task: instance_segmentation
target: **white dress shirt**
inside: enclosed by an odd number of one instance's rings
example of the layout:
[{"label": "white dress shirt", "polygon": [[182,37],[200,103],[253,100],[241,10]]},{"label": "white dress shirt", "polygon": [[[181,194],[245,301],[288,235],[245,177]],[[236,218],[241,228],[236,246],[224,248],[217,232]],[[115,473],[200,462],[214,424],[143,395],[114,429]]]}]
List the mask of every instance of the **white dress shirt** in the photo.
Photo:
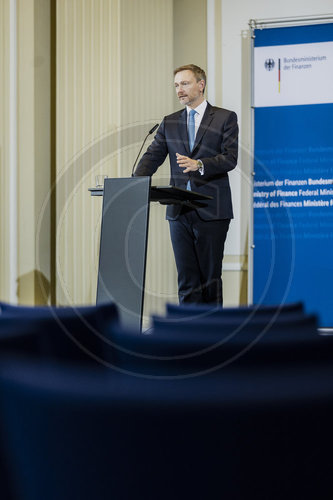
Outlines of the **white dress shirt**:
[{"label": "white dress shirt", "polygon": [[[204,114],[207,107],[207,101],[205,100],[196,108],[194,108],[196,112],[194,116],[195,124],[195,137],[199,128]],[[186,106],[187,112],[187,124],[189,120],[189,114],[192,108],[188,106]]]}]

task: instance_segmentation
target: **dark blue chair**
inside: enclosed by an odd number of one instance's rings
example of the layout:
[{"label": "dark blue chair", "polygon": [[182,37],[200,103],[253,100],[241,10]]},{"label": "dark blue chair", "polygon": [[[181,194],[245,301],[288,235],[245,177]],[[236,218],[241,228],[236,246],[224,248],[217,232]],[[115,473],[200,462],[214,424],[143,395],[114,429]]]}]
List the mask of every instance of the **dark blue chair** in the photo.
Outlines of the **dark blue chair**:
[{"label": "dark blue chair", "polygon": [[112,337],[114,346],[112,364],[126,372],[143,376],[166,377],[189,376],[197,376],[201,374],[224,369],[231,365],[247,368],[259,365],[263,366],[275,364],[281,367],[296,364],[304,364],[308,362],[320,362],[325,359],[333,361],[333,337],[320,337],[317,332],[317,316],[308,316],[296,317],[291,316],[271,323],[265,321],[239,322],[230,319],[222,321],[196,322],[171,321],[167,318],[153,317],[152,334],[140,335],[135,332],[114,329]]},{"label": "dark blue chair", "polygon": [[31,307],[17,306],[1,303],[0,326],[0,352],[20,352],[45,358],[65,361],[98,362],[105,359],[110,340],[110,335],[113,325],[118,324],[118,311],[116,305],[112,303],[97,306],[75,307]]},{"label": "dark blue chair", "polygon": [[[118,312],[116,306],[110,303],[101,306],[73,307],[58,308],[54,307],[32,307],[16,306],[0,303],[0,354],[3,358],[14,353],[29,356],[35,360],[42,360],[49,363],[56,362],[81,364],[90,364],[102,369],[109,358],[108,351],[110,347],[110,334],[114,325],[118,323]],[[0,438],[0,497],[4,500],[12,500],[12,495],[9,488],[6,469],[6,464],[3,458],[2,447]]]},{"label": "dark blue chair", "polygon": [[246,371],[234,370],[224,377],[213,375],[196,379],[154,380],[92,372],[86,369],[47,367],[21,360],[0,365],[0,403],[1,421],[11,477],[15,477],[14,489],[18,500],[110,500],[129,500],[140,498],[147,500],[182,500],[187,497],[192,500],[222,498],[237,500],[326,499],[333,498],[333,485],[331,480],[333,435],[333,369],[330,363],[292,367],[284,371],[279,368],[254,368]]}]

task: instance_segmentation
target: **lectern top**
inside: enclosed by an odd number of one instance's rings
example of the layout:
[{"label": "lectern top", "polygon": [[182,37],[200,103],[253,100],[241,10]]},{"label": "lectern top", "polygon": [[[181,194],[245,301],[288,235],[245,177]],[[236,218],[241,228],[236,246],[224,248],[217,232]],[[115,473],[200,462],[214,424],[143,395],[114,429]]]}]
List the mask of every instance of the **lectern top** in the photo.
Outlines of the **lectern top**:
[{"label": "lectern top", "polygon": [[[154,201],[159,202],[162,204],[183,204],[190,207],[196,208],[206,206],[203,202],[213,198],[210,196],[204,195],[197,192],[184,189],[169,185],[164,186],[151,186],[150,191],[150,201]],[[88,188],[92,196],[103,196],[103,188],[97,187],[95,188]]]}]

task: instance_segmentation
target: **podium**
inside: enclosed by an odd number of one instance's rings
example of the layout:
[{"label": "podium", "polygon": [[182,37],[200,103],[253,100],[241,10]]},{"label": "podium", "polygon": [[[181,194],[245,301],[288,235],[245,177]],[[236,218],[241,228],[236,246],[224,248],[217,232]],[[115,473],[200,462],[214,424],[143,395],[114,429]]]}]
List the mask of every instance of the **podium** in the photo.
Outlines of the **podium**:
[{"label": "podium", "polygon": [[151,186],[151,177],[133,177],[129,178],[107,178],[104,182],[104,188],[90,188],[91,196],[103,196],[103,202],[97,289],[97,304],[113,301],[118,305],[121,324],[125,327],[141,331],[142,323],[148,234],[150,202],[155,201],[165,204],[179,204],[193,208],[206,206],[204,201],[212,198],[201,194],[172,186]]}]

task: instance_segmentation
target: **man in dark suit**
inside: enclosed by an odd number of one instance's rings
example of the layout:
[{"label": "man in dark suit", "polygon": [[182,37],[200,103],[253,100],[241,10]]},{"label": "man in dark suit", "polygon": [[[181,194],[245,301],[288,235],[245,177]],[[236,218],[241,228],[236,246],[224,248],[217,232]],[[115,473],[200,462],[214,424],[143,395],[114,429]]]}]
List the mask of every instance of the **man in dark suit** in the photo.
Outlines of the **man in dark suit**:
[{"label": "man in dark suit", "polygon": [[206,75],[202,69],[194,65],[188,65],[175,69],[174,80],[177,96],[185,108],[164,118],[151,145],[141,159],[135,171],[135,176],[151,176],[169,155],[171,171],[171,184],[185,189],[189,189],[213,197],[204,208],[193,209],[172,205],[167,207],[167,215],[178,274],[178,290],[180,303],[194,302],[221,305],[223,301],[221,272],[225,241],[233,213],[228,174],[237,164],[238,144],[238,132],[237,117],[234,112],[212,106],[203,98],[206,84]]}]

